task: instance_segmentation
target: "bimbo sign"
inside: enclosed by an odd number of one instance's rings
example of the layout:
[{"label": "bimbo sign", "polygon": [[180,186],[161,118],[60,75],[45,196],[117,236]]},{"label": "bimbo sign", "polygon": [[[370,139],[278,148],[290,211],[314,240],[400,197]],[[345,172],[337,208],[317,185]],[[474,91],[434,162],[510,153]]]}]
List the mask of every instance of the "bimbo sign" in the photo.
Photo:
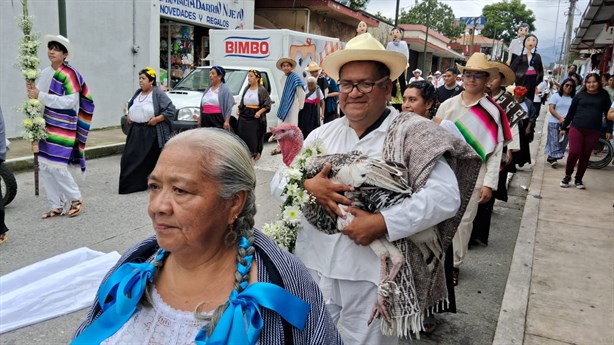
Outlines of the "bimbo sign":
[{"label": "bimbo sign", "polygon": [[231,36],[224,39],[224,44],[225,50],[224,57],[239,57],[246,58],[263,59],[269,57],[270,53],[269,37],[259,38],[235,36]]}]

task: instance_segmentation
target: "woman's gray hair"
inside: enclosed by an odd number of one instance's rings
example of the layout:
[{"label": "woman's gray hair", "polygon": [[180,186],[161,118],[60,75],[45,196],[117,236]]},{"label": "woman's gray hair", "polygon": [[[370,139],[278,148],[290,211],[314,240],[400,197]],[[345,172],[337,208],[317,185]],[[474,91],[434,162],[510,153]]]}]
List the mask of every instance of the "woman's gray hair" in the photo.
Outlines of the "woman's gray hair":
[{"label": "woman's gray hair", "polygon": [[204,176],[216,182],[219,187],[219,197],[224,200],[228,200],[234,197],[238,192],[247,191],[247,197],[244,207],[233,226],[239,236],[243,231],[253,228],[256,210],[255,201],[255,192],[256,178],[248,148],[240,138],[227,131],[215,128],[199,128],[180,133],[169,140],[165,147],[175,145],[180,143],[196,155],[194,162],[199,162]]},{"label": "woman's gray hair", "polygon": [[[199,128],[183,132],[172,138],[166,143],[165,147],[181,144],[196,154],[195,160],[200,161],[202,171],[205,177],[216,182],[219,187],[219,197],[224,200],[229,200],[242,191],[247,191],[247,196],[243,209],[228,231],[236,235],[233,242],[235,246],[240,238],[244,237],[249,242],[247,249],[239,246],[237,254],[237,262],[244,267],[251,267],[252,261],[248,262],[245,257],[253,257],[255,251],[254,244],[254,216],[256,212],[255,199],[255,193],[256,177],[249,150],[243,141],[235,135],[227,131],[215,128]],[[208,334],[211,335],[228,305],[228,301],[215,309],[210,322],[205,326]],[[249,271],[243,275],[237,270],[235,274],[234,290],[240,293],[243,289],[240,284],[249,282]]]},{"label": "woman's gray hair", "polygon": [[317,84],[317,79],[315,77],[311,76],[310,75],[307,79],[307,82],[308,84],[311,83]]}]

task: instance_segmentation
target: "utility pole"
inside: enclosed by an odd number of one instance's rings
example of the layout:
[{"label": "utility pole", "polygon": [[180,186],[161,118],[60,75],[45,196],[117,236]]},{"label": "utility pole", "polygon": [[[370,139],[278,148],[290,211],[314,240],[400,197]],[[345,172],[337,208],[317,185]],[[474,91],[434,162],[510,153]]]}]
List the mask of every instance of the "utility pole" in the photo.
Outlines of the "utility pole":
[{"label": "utility pole", "polygon": [[[426,66],[427,56],[427,47],[429,34],[430,16],[428,16],[426,22],[426,31],[424,48],[422,69],[423,73],[427,72]],[[427,8],[430,9],[431,4],[431,0],[427,0]]]},{"label": "utility pole", "polygon": [[398,27],[399,8],[400,4],[400,0],[397,0],[396,5],[395,17],[394,24],[395,27]]},{"label": "utility pole", "polygon": [[575,10],[576,0],[570,0],[570,6],[567,15],[566,34],[564,46],[564,56],[563,60],[565,75],[567,74],[567,70],[569,54],[570,45],[571,37],[573,33],[573,23]]},{"label": "utility pole", "polygon": [[59,27],[59,34],[65,37],[68,38],[67,32],[66,19],[66,1],[64,0],[58,0],[58,5]]}]

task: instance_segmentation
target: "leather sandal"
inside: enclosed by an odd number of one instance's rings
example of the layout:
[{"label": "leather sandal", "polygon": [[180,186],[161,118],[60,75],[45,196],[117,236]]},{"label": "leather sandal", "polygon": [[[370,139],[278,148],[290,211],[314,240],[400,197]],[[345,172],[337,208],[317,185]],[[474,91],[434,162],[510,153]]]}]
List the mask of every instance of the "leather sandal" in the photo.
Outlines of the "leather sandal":
[{"label": "leather sandal", "polygon": [[80,214],[81,211],[83,206],[82,200],[75,200],[71,202],[71,205],[68,213],[69,217],[75,217]]},{"label": "leather sandal", "polygon": [[0,244],[1,244],[7,241],[8,239],[8,235],[5,233],[1,234],[0,235]]},{"label": "leather sandal", "polygon": [[55,217],[63,215],[64,213],[63,209],[59,208],[55,209],[52,209],[42,215],[42,219],[46,219]]},{"label": "leather sandal", "polygon": [[279,146],[278,146],[271,151],[271,155],[274,155],[281,154],[281,150]]}]

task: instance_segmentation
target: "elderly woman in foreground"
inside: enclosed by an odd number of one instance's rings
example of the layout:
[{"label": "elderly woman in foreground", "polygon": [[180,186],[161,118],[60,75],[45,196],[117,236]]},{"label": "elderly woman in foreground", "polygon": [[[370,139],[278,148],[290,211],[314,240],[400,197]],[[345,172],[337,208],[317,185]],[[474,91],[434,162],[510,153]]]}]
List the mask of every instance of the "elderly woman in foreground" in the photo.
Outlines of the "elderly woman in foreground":
[{"label": "elderly woman in foreground", "polygon": [[[117,344],[132,343],[189,344],[340,344],[341,340],[325,308],[321,293],[304,266],[293,256],[283,251],[254,227],[256,178],[247,148],[233,135],[218,129],[197,129],[181,133],[167,143],[148,182],[151,191],[148,212],[152,220],[155,234],[127,251],[101,285],[96,300],[83,324],[78,329],[73,344]],[[199,164],[193,164],[196,152]]]}]

